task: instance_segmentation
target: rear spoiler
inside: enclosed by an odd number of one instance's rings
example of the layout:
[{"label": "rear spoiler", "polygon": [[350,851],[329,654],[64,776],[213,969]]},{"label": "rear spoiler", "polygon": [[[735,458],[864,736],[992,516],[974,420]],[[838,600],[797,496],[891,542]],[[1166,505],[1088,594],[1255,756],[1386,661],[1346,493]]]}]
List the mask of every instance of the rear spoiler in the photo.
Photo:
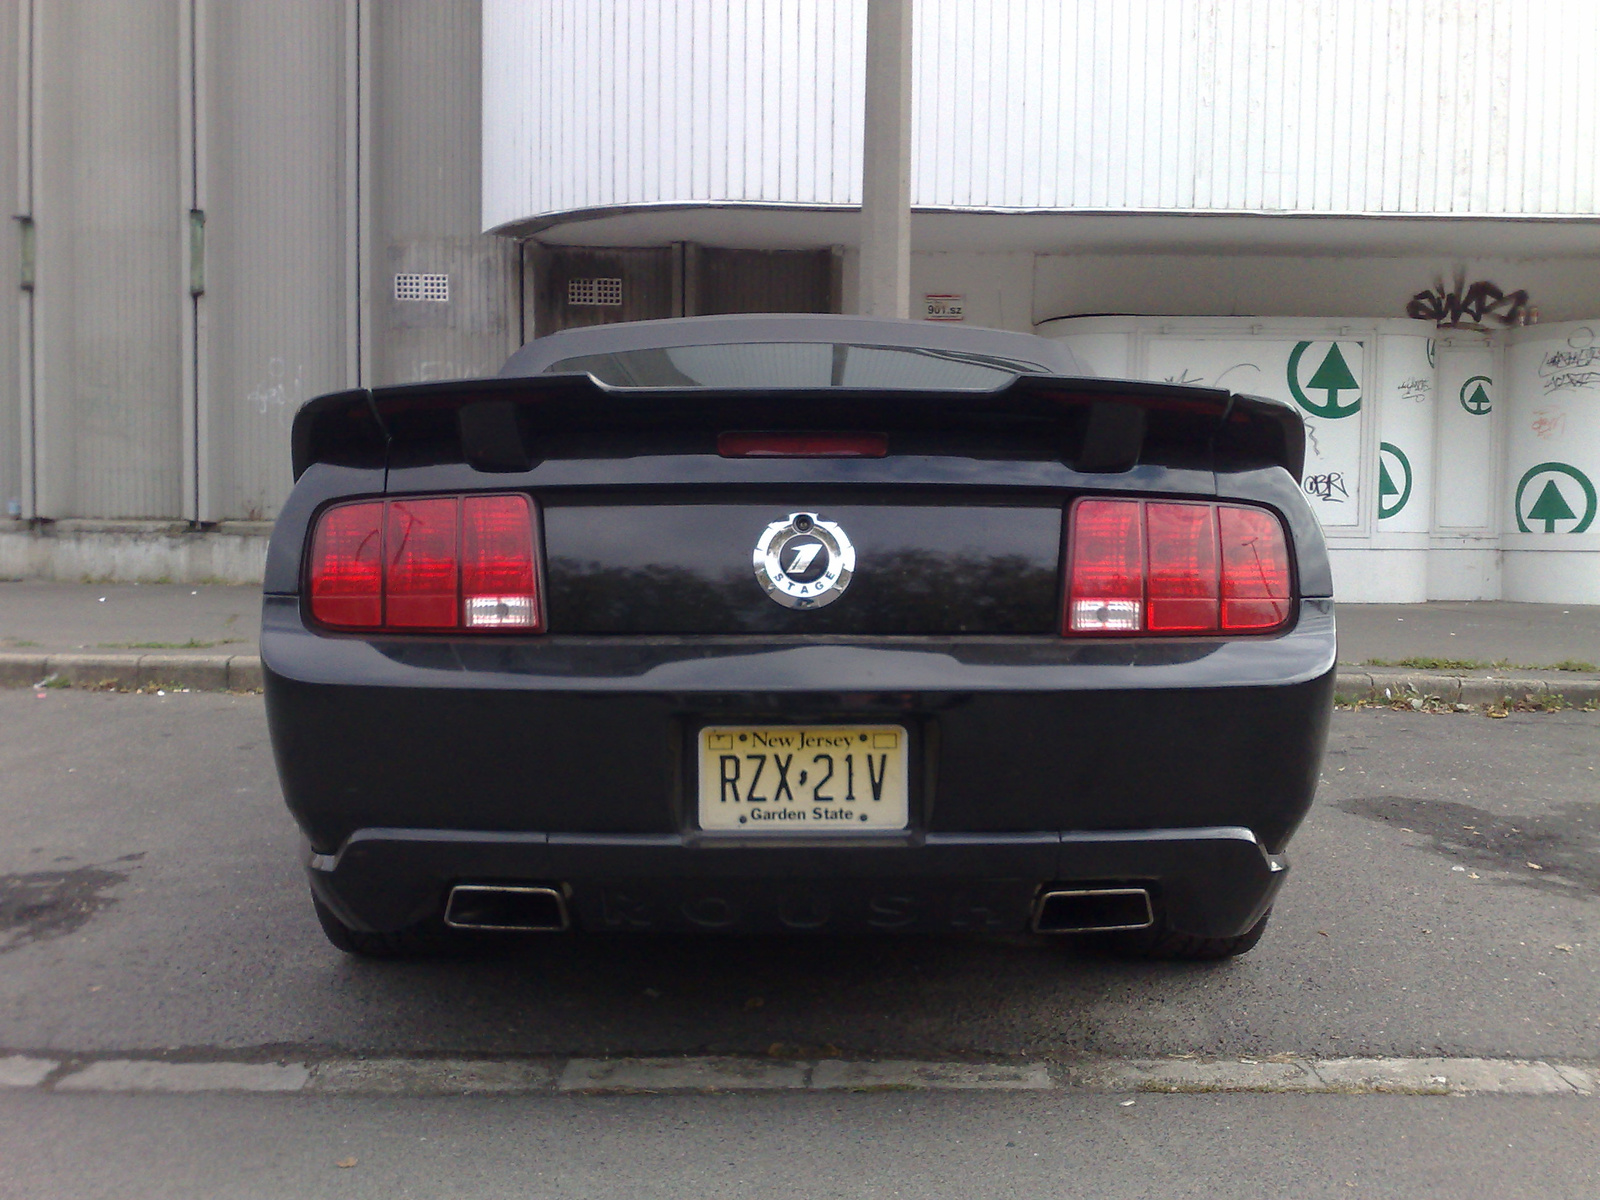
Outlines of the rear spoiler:
[{"label": "rear spoiler", "polygon": [[1221,470],[1280,465],[1299,481],[1304,467],[1304,424],[1296,409],[1275,399],[1183,385],[1026,375],[991,393],[850,389],[624,389],[605,386],[586,374],[443,382],[340,392],[312,399],[299,410],[293,423],[292,454],[296,480],[314,462],[378,468],[461,461],[488,472],[526,472],[545,456],[540,445],[556,437],[575,434],[653,436],[681,453],[689,442],[727,430],[862,431],[948,435],[952,453],[969,437],[1023,438],[1050,446],[1050,452],[1081,473],[1119,473],[1143,463]]}]

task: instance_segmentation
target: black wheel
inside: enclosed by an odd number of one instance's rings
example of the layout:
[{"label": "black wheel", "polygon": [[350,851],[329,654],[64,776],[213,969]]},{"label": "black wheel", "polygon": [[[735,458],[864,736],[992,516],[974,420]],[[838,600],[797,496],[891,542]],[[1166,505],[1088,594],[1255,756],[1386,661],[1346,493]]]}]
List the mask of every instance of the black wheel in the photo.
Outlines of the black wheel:
[{"label": "black wheel", "polygon": [[388,934],[351,929],[313,892],[312,900],[317,919],[328,941],[335,947],[345,953],[362,957],[391,959],[436,954],[448,948],[449,941],[442,923],[422,923]]},{"label": "black wheel", "polygon": [[1211,961],[1240,956],[1250,951],[1262,938],[1271,914],[1270,907],[1253,926],[1242,934],[1226,938],[1204,938],[1169,930],[1158,925],[1149,929],[1097,935],[1084,939],[1089,947],[1111,956],[1166,961]]}]

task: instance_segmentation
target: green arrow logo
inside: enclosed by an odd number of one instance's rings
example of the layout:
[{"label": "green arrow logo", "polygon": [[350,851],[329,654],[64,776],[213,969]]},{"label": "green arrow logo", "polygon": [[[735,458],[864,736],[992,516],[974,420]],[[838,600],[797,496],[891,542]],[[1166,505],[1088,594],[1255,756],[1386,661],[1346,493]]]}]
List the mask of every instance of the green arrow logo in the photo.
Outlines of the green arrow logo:
[{"label": "green arrow logo", "polygon": [[1543,532],[1552,534],[1555,530],[1554,525],[1557,520],[1575,519],[1577,515],[1569,507],[1556,485],[1553,478],[1546,482],[1544,489],[1527,515],[1530,521],[1543,521],[1545,525]]},{"label": "green arrow logo", "polygon": [[[1389,443],[1380,443],[1378,517],[1382,519],[1393,517],[1403,509],[1411,494],[1413,482],[1412,470],[1407,457],[1399,448]],[[1386,455],[1392,457],[1403,479],[1403,486],[1396,486],[1384,459]],[[1386,503],[1387,497],[1399,497],[1393,503]]]},{"label": "green arrow logo", "polygon": [[[1354,415],[1361,407],[1360,384],[1351,371],[1338,343],[1333,343],[1303,389],[1299,380],[1300,360],[1313,343],[1305,340],[1296,344],[1289,357],[1287,371],[1287,381],[1292,395],[1300,406],[1314,415],[1335,419]],[[1341,404],[1340,392],[1355,393],[1354,399]],[[1314,401],[1306,394],[1320,391],[1325,395],[1322,401]]]},{"label": "green arrow logo", "polygon": [[1486,376],[1475,376],[1468,379],[1462,386],[1459,396],[1462,409],[1475,416],[1487,415],[1492,410],[1492,403],[1485,386],[1492,387],[1492,380]]},{"label": "green arrow logo", "polygon": [[[1568,464],[1553,461],[1539,464],[1529,469],[1522,477],[1515,492],[1514,505],[1518,529],[1524,533],[1534,532],[1528,521],[1543,522],[1542,533],[1556,533],[1555,522],[1575,519],[1578,523],[1565,532],[1579,534],[1587,531],[1596,516],[1597,496],[1595,486],[1582,472]],[[1581,517],[1574,512],[1564,489],[1558,486],[1555,476],[1564,476],[1575,482],[1582,491],[1584,505]],[[1523,508],[1524,496],[1539,476],[1550,475],[1525,515]]]}]

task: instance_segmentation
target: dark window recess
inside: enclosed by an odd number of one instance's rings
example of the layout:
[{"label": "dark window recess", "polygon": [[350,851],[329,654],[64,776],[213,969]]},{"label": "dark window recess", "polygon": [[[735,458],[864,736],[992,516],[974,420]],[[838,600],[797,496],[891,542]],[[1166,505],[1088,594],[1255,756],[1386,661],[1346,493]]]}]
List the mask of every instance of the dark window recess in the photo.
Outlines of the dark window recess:
[{"label": "dark window recess", "polygon": [[601,324],[690,316],[741,313],[823,313],[839,311],[841,294],[839,262],[831,250],[753,250],[704,247],[685,242],[661,247],[612,248],[530,246],[528,262],[532,269],[532,336],[542,336],[566,329]]}]

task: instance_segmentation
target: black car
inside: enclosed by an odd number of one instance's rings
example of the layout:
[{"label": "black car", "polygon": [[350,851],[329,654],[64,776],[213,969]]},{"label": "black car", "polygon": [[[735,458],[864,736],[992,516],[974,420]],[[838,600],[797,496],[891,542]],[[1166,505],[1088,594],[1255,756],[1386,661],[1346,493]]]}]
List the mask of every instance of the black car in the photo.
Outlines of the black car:
[{"label": "black car", "polygon": [[559,333],[522,347],[496,378],[343,392],[309,401],[293,424],[295,486],[277,523],[267,562],[261,649],[272,738],[285,799],[304,833],[315,912],[335,946],[361,955],[401,954],[498,931],[1032,931],[1089,937],[1119,951],[1180,959],[1238,955],[1257,942],[1287,868],[1284,848],[1312,802],[1333,698],[1335,628],[1329,564],[1317,523],[1300,490],[1304,425],[1289,405],[1212,389],[1089,378],[1062,345],[1024,334],[858,317],[753,315],[620,324]]}]

